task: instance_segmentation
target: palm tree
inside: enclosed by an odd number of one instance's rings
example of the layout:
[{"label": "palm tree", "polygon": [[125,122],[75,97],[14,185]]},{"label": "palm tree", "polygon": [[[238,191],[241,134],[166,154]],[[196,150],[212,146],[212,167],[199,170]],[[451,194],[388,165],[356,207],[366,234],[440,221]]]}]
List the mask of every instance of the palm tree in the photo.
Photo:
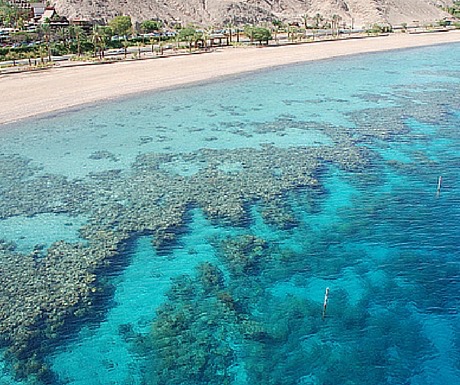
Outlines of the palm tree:
[{"label": "palm tree", "polygon": [[49,23],[49,19],[47,19],[45,23],[42,24],[40,28],[42,33],[44,34],[45,41],[47,50],[48,60],[50,63],[52,59],[51,58],[51,28]]},{"label": "palm tree", "polygon": [[47,55],[47,51],[46,47],[40,46],[39,49],[40,60],[42,65],[46,64],[45,63],[45,60],[44,60]]},{"label": "palm tree", "polygon": [[297,31],[296,27],[292,25],[288,25],[287,30],[288,36],[288,41],[290,41],[294,42],[296,38],[296,31]]},{"label": "palm tree", "polygon": [[301,17],[304,25],[305,31],[308,29],[308,21],[310,18],[308,14],[303,14]]},{"label": "palm tree", "polygon": [[251,45],[254,41],[254,26],[250,25],[246,25],[244,29],[244,33],[250,40]]},{"label": "palm tree", "polygon": [[23,31],[25,22],[23,15],[22,14],[18,14],[17,20],[16,23],[16,28]]},{"label": "palm tree", "polygon": [[279,30],[283,25],[282,21],[276,19],[272,21],[273,26],[274,38],[275,41],[278,45],[278,36]]},{"label": "palm tree", "polygon": [[320,23],[324,21],[324,19],[321,14],[317,13],[314,17],[315,24],[315,28],[320,28]]},{"label": "palm tree", "polygon": [[6,55],[6,59],[9,60],[13,61],[13,66],[16,66],[16,62],[18,59],[18,54],[17,52],[10,49],[8,53]]},{"label": "palm tree", "polygon": [[28,63],[31,68],[32,64],[32,59],[34,59],[36,54],[32,51],[33,52],[27,52],[25,56],[28,60]]},{"label": "palm tree", "polygon": [[331,27],[332,31],[332,35],[336,34],[336,37],[340,36],[339,35],[339,24],[342,19],[339,15],[335,14],[332,17]]},{"label": "palm tree", "polygon": [[69,34],[71,38],[75,38],[75,39],[77,43],[77,55],[80,56],[81,56],[81,44],[82,38],[84,35],[84,31],[82,27],[74,25],[73,25],[69,27]]},{"label": "palm tree", "polygon": [[124,59],[128,58],[127,57],[127,51],[129,46],[129,42],[125,37],[125,41],[124,39],[122,43],[124,50]]},{"label": "palm tree", "polygon": [[204,48],[208,46],[208,42],[208,40],[210,44],[209,45],[211,45],[211,36],[214,32],[215,31],[215,27],[213,26],[211,26],[204,29],[202,33],[197,33],[196,36],[196,41],[203,40],[204,44]]},{"label": "palm tree", "polygon": [[228,37],[229,39],[228,41],[231,45],[232,41],[233,35],[233,30],[234,26],[231,22],[226,25],[226,29],[228,30]]},{"label": "palm tree", "polygon": [[154,49],[154,45],[156,41],[156,40],[152,35],[149,40],[150,40],[151,48],[151,52],[153,55]]},{"label": "palm tree", "polygon": [[164,42],[160,40],[159,43],[159,55],[162,56],[164,52]]},{"label": "palm tree", "polygon": [[61,40],[65,48],[69,48],[68,45],[68,40],[67,38],[69,34],[69,29],[64,27],[61,27],[56,30],[56,34],[60,42]]},{"label": "palm tree", "polygon": [[97,55],[99,51],[99,58],[102,59],[104,55],[103,53],[103,49],[105,46],[105,38],[103,29],[99,26],[97,26],[97,25],[93,27],[91,39],[92,43],[94,47],[94,56],[98,56]]},{"label": "palm tree", "polygon": [[94,51],[93,55],[96,57],[97,55],[97,50],[99,43],[100,38],[101,40],[100,32],[96,25],[94,26],[92,30],[91,37],[91,41],[93,45]]}]

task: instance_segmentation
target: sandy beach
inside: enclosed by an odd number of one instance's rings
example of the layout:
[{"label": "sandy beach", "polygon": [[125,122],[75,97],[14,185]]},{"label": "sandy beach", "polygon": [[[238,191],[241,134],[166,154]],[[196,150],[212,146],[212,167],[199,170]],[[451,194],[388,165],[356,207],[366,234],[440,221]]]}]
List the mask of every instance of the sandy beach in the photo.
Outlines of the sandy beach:
[{"label": "sandy beach", "polygon": [[157,90],[216,79],[220,77],[259,70],[271,67],[356,54],[448,43],[460,42],[460,30],[451,32],[424,34],[399,34],[355,40],[343,40],[275,47],[255,48],[224,48],[208,54],[179,56],[153,60],[141,60],[100,65],[63,68],[56,67],[47,71],[0,75],[0,124],[8,123],[37,115],[104,100],[111,99],[141,92]]}]

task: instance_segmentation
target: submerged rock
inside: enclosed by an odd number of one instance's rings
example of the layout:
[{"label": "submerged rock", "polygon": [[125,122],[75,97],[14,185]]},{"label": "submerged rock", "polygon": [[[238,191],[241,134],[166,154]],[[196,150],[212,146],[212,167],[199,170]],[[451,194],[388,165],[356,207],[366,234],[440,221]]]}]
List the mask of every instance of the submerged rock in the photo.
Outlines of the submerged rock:
[{"label": "submerged rock", "polygon": [[[282,199],[288,192],[303,188],[311,192],[311,213],[315,212],[315,203],[324,191],[321,186],[321,171],[332,165],[364,177],[366,170],[377,156],[362,143],[383,141],[409,132],[408,117],[429,123],[449,113],[449,104],[459,106],[458,92],[437,84],[443,90],[444,98],[435,98],[436,93],[423,90],[394,90],[402,96],[398,106],[363,110],[347,114],[353,128],[297,121],[290,115],[251,126],[255,133],[284,134],[289,128],[302,129],[313,128],[331,139],[330,145],[279,148],[271,145],[227,150],[204,149],[180,155],[149,153],[139,155],[128,170],[112,170],[91,174],[84,178],[72,180],[63,176],[47,174],[30,160],[16,155],[0,155],[0,220],[17,216],[29,217],[42,213],[64,213],[69,216],[83,215],[90,219],[79,231],[81,243],[57,242],[47,249],[38,245],[31,254],[21,254],[10,240],[0,241],[0,274],[3,280],[0,289],[0,338],[9,348],[10,361],[18,363],[18,374],[49,376],[43,357],[53,348],[46,342],[57,339],[70,320],[93,310],[93,300],[101,288],[99,279],[116,260],[120,252],[134,236],[150,234],[157,250],[167,252],[177,241],[187,221],[186,214],[191,207],[200,207],[211,221],[245,227],[251,221],[248,206],[262,201],[262,218],[279,229],[290,229],[299,223]],[[265,341],[285,339],[284,329],[273,330],[266,324],[250,317],[250,310],[264,293],[264,284],[285,278],[279,267],[299,265],[301,258],[288,250],[276,253],[265,240],[249,234],[225,240],[215,248],[232,282],[225,282],[226,273],[211,264],[201,264],[197,278],[184,278],[174,283],[168,298],[171,303],[181,303],[179,309],[166,305],[160,311],[152,333],[158,338],[156,347],[165,349],[158,364],[167,374],[156,373],[159,383],[180,383],[191,376],[193,380],[219,384],[231,382],[232,375],[228,368],[235,362],[234,335],[254,341],[250,354],[263,354],[284,360],[286,352],[277,353],[264,346]],[[263,367],[252,383],[290,383],[281,377],[270,376],[271,367]],[[223,123],[218,126],[249,137],[244,122]],[[117,162],[118,158],[110,151],[100,150],[90,155],[90,159]],[[351,236],[365,235],[363,229],[353,224],[336,229]],[[310,246],[311,255],[327,253],[322,246],[337,243],[333,234],[318,247]],[[437,166],[420,153],[413,153],[414,158],[428,167]],[[361,220],[381,214],[378,208],[371,212],[356,212]],[[414,170],[414,167],[391,161],[390,166],[403,170]],[[457,138],[455,130],[444,130],[441,134],[448,138]],[[146,145],[155,139],[151,136],[142,136],[137,140]],[[327,353],[327,346],[314,346],[319,356]],[[405,97],[408,92],[417,92],[418,103]],[[293,366],[304,358],[299,354],[288,363]],[[322,261],[332,273],[341,268]],[[191,170],[179,169],[182,164],[192,164]],[[338,366],[328,369],[346,372],[346,368]],[[326,377],[316,374],[321,384]],[[280,315],[279,325],[287,321]],[[179,358],[176,348],[185,353]],[[300,319],[309,315],[300,311]],[[190,353],[194,348],[197,353],[194,358]],[[304,383],[310,374],[304,372]],[[120,331],[129,336],[130,330]]]}]

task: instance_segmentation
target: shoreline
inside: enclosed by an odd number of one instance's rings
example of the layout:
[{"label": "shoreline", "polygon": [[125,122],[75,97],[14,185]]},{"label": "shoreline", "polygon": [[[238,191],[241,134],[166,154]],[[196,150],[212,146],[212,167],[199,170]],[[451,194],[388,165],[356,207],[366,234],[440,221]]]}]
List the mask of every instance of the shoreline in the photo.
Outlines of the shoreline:
[{"label": "shoreline", "polygon": [[174,56],[157,59],[118,62],[107,65],[76,66],[70,67],[55,67],[45,71],[36,71],[7,75],[0,75],[0,94],[3,95],[0,105],[0,126],[33,117],[55,113],[101,101],[133,96],[140,93],[158,91],[217,80],[223,77],[245,74],[275,67],[360,54],[373,53],[460,42],[460,29],[448,32],[425,34],[392,34],[384,36],[356,39],[334,40],[283,46],[223,48],[214,52],[197,55]]}]

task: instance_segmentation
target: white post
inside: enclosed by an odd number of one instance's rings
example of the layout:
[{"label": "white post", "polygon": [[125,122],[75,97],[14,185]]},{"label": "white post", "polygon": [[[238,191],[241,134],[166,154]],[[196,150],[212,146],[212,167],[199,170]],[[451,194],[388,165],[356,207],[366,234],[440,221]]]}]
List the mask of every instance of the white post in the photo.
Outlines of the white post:
[{"label": "white post", "polygon": [[439,197],[441,189],[442,181],[442,176],[439,176],[438,180],[437,189],[437,197]]},{"label": "white post", "polygon": [[323,305],[323,309],[322,318],[324,319],[326,315],[327,306],[328,300],[329,291],[329,287],[327,287],[325,291],[325,293]]}]

